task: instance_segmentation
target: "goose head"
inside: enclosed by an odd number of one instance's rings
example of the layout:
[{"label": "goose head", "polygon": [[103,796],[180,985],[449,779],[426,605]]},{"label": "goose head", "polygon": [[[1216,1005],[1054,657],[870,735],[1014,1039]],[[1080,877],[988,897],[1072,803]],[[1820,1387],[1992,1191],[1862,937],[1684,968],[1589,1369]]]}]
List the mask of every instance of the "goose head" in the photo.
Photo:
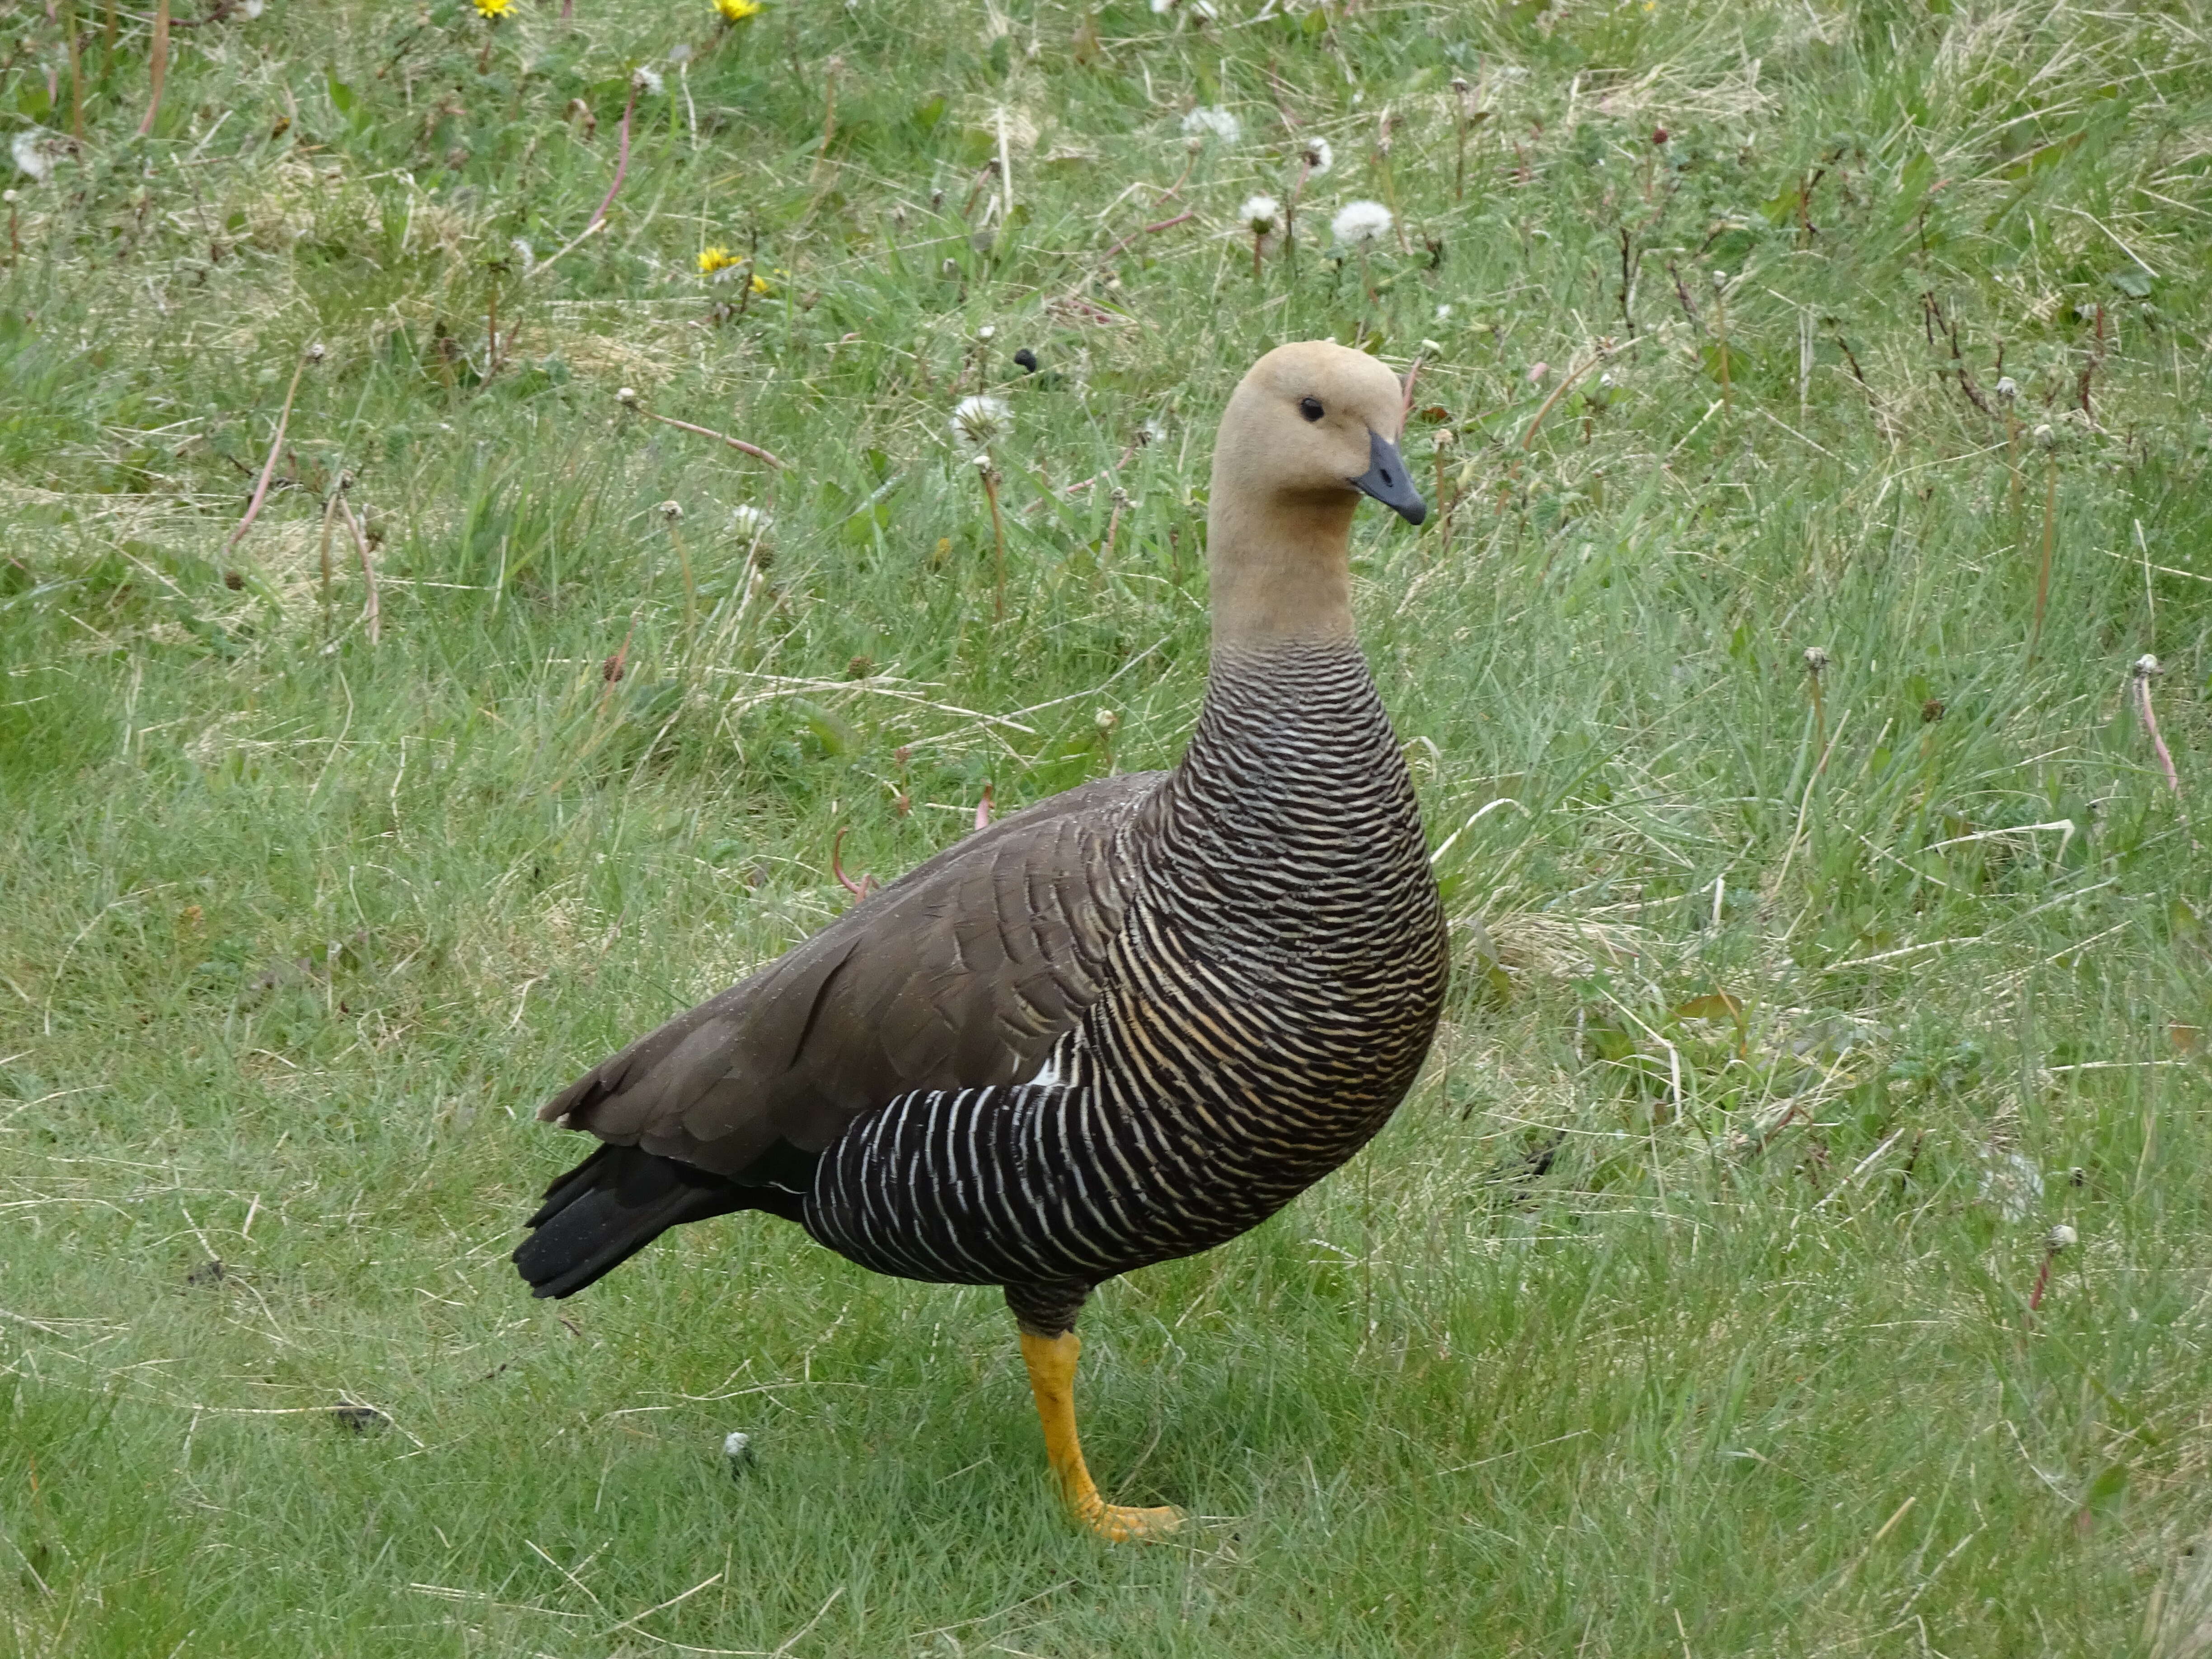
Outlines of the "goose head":
[{"label": "goose head", "polygon": [[1363,495],[1376,499],[1417,526],[1427,513],[1397,447],[1406,400],[1399,378],[1373,357],[1328,340],[1278,346],[1259,360],[1239,383],[1223,416],[1215,449],[1209,507],[1208,550],[1217,645],[1259,645],[1273,640],[1350,637],[1349,532],[1353,511]]},{"label": "goose head", "polygon": [[1309,341],[1278,346],[1258,361],[1239,385],[1224,415],[1216,457],[1229,453],[1236,488],[1292,501],[1350,502],[1355,491],[1372,497],[1417,526],[1427,514],[1396,447],[1404,413],[1404,392],[1399,378],[1374,357],[1330,341]]}]

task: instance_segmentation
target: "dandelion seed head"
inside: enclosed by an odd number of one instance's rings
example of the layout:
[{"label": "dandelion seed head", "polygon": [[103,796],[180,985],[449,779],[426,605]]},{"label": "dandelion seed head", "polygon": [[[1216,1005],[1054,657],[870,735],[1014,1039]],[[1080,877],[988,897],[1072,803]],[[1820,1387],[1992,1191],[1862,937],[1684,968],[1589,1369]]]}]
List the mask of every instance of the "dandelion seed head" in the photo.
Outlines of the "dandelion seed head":
[{"label": "dandelion seed head", "polygon": [[[665,81],[658,72],[649,67],[641,65],[633,72],[632,87],[649,96],[659,96],[665,94]],[[483,0],[477,0],[480,5]]]},{"label": "dandelion seed head", "polygon": [[45,136],[40,129],[33,128],[16,133],[11,143],[11,155],[17,168],[36,182],[44,182],[51,177],[54,165],[53,155],[43,142]]},{"label": "dandelion seed head", "polygon": [[1808,672],[1816,677],[1824,672],[1830,664],[1830,656],[1824,648],[1816,646],[1807,647],[1803,653],[1803,659]]},{"label": "dandelion seed head", "polygon": [[680,522],[684,515],[684,510],[680,503],[672,499],[662,501],[656,509],[665,520],[672,525]]},{"label": "dandelion seed head", "polygon": [[1999,377],[1995,387],[1996,393],[2002,399],[2010,403],[2018,397],[2018,386],[2013,377],[2007,375]]},{"label": "dandelion seed head", "polygon": [[240,15],[247,21],[257,20],[262,15],[265,9],[264,0],[245,0],[240,9]]},{"label": "dandelion seed head", "polygon": [[1238,218],[1256,236],[1264,236],[1273,233],[1279,226],[1281,211],[1280,203],[1272,195],[1256,194],[1247,198],[1239,208]]},{"label": "dandelion seed head", "polygon": [[307,359],[311,363],[319,364],[325,359],[326,349],[322,343],[317,342],[311,344],[307,350]]},{"label": "dandelion seed head", "polygon": [[2131,665],[2131,674],[2136,679],[2143,680],[2163,673],[2164,668],[2154,654],[2145,653],[2136,659]]},{"label": "dandelion seed head", "polygon": [[961,400],[953,412],[950,426],[956,442],[977,459],[987,461],[988,447],[1011,430],[1012,412],[1008,404],[1000,398],[982,395],[972,395]]},{"label": "dandelion seed head", "polygon": [[732,508],[728,526],[734,535],[748,538],[764,533],[773,524],[773,518],[755,505],[741,504]]},{"label": "dandelion seed head", "polygon": [[529,275],[536,263],[533,246],[526,239],[517,237],[511,240],[510,246],[520,263],[522,272],[525,276]]},{"label": "dandelion seed head", "polygon": [[1121,722],[1118,714],[1109,708],[1101,707],[1094,713],[1094,724],[1098,730],[1109,734],[1116,729]]},{"label": "dandelion seed head", "polygon": [[1334,165],[1333,148],[1326,138],[1316,135],[1309,137],[1301,148],[1301,160],[1309,177],[1320,177],[1329,172]]},{"label": "dandelion seed head", "polygon": [[2045,1246],[2047,1252],[2054,1255],[2078,1243],[2078,1235],[2074,1228],[2065,1224],[2059,1224],[2051,1228],[2045,1237]]},{"label": "dandelion seed head", "polygon": [[1389,232],[1395,222],[1391,210],[1382,203],[1364,199],[1352,200],[1340,210],[1332,221],[1332,232],[1338,244],[1348,247],[1378,240]]},{"label": "dandelion seed head", "polygon": [[975,332],[975,338],[981,343],[988,343],[994,337],[996,331],[994,325],[987,324],[980,326]]},{"label": "dandelion seed head", "polygon": [[616,395],[618,404],[626,408],[635,408],[639,401],[639,394],[634,387],[625,386],[619,388]]},{"label": "dandelion seed head", "polygon": [[1188,112],[1182,119],[1182,129],[1186,134],[1202,138],[1209,135],[1219,137],[1226,143],[1234,143],[1242,137],[1241,120],[1232,112],[1223,107],[1201,106]]}]

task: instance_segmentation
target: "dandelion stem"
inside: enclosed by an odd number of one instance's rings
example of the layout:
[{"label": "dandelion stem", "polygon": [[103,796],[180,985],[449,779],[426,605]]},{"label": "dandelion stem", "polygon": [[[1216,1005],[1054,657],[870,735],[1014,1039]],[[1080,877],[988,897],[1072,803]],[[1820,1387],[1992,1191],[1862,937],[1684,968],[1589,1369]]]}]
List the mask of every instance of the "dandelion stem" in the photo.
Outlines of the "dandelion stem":
[{"label": "dandelion stem", "polygon": [[226,544],[226,549],[236,546],[251,528],[264,504],[282,447],[297,387],[311,357],[303,352],[285,396],[272,443],[246,510]]},{"label": "dandelion stem", "polygon": [[2140,718],[2151,741],[2168,787],[2179,801],[2182,793],[2175,764],[2164,741],[2154,715],[2149,686],[2151,678],[2161,671],[2155,657],[2147,653],[2136,660],[2131,672]]},{"label": "dandelion stem", "polygon": [[70,79],[72,135],[81,145],[84,137],[82,52],[74,0],[67,0],[61,9],[61,21],[65,33]]},{"label": "dandelion stem", "polygon": [[685,631],[687,649],[696,631],[697,618],[697,596],[696,582],[687,549],[678,529],[672,525],[670,533],[678,556],[679,568],[685,594]]},{"label": "dandelion stem", "polygon": [[1185,212],[1173,217],[1143,226],[1125,236],[1110,247],[1101,256],[1102,261],[1111,258],[1135,241],[1139,235],[1156,234],[1192,220],[1196,216],[1195,210]]},{"label": "dandelion stem", "polygon": [[356,544],[364,578],[365,590],[364,619],[368,640],[373,647],[380,641],[380,603],[370,545],[361,523],[355,516],[341,494],[339,500],[339,511]]},{"label": "dandelion stem", "polygon": [[826,164],[836,127],[836,84],[838,73],[843,66],[842,58],[832,57],[825,68],[825,111],[823,131],[817,154],[817,167]]},{"label": "dandelion stem", "polygon": [[544,272],[600,228],[624,180],[630,152],[631,125],[639,88],[633,81],[619,127],[617,161],[611,186],[585,228],[576,237],[533,267],[533,274]]},{"label": "dandelion stem", "polygon": [[328,630],[333,575],[331,552],[331,541],[343,482],[342,478],[334,483],[326,503],[322,523],[319,547],[320,602],[324,617],[325,632]]},{"label": "dandelion stem", "polygon": [[1715,300],[1715,329],[1718,354],[1718,363],[1724,411],[1732,413],[1731,365],[1729,345],[1727,311],[1724,293],[1717,288]]},{"label": "dandelion stem", "polygon": [[1099,562],[1102,574],[1109,568],[1115,545],[1120,520],[1126,507],[1130,506],[1130,498],[1125,489],[1116,485],[1112,491],[1109,526]]},{"label": "dandelion stem", "polygon": [[2057,465],[2055,454],[2049,460],[2046,470],[2046,497],[2042,544],[2028,658],[2031,666],[2037,660],[2055,554],[2056,509]]},{"label": "dandelion stem", "polygon": [[779,470],[783,470],[787,465],[775,455],[757,446],[708,428],[662,415],[639,406],[635,412],[646,417],[678,428],[717,440],[738,451],[751,456]]},{"label": "dandelion stem", "polygon": [[2022,477],[2018,460],[2018,443],[2021,427],[2016,416],[2008,405],[2007,413],[2008,433],[2007,465],[2010,476],[2008,488],[2008,511],[2014,535],[2018,533],[2021,507]]},{"label": "dandelion stem", "polygon": [[1006,571],[1006,543],[998,489],[999,477],[995,468],[987,466],[980,470],[992,520],[994,541],[995,582],[994,619],[1002,621],[1005,611]]},{"label": "dandelion stem", "polygon": [[136,136],[145,137],[151,132],[161,103],[169,50],[171,21],[170,0],[156,0],[151,43],[149,101]]}]

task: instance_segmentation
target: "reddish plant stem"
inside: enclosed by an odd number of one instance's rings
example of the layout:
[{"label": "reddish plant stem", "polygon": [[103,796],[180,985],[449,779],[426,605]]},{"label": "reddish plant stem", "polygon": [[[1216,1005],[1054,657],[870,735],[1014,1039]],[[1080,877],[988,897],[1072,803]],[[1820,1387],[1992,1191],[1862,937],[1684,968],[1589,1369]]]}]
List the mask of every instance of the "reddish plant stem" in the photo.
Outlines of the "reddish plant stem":
[{"label": "reddish plant stem", "polygon": [[1130,245],[1140,235],[1155,234],[1194,219],[1196,216],[1194,210],[1165,220],[1146,225],[1124,237],[1107,250],[1102,259],[1109,259]]},{"label": "reddish plant stem", "polygon": [[270,448],[244,515],[226,544],[226,549],[236,546],[254,523],[264,504],[281,450],[298,385],[310,358],[303,353],[288,388]]},{"label": "reddish plant stem", "polygon": [[340,495],[339,509],[356,543],[362,565],[365,587],[364,620],[370,645],[374,647],[380,641],[380,608],[379,591],[369,544],[361,523],[351,512],[349,504]]},{"label": "reddish plant stem", "polygon": [[647,417],[678,428],[717,440],[737,450],[748,454],[779,470],[783,470],[787,464],[775,455],[758,447],[722,433],[639,407],[635,412]]},{"label": "reddish plant stem", "polygon": [[857,884],[848,877],[842,868],[841,855],[842,843],[849,830],[849,826],[840,826],[833,840],[831,863],[832,872],[837,881],[858,900],[865,900],[869,895],[872,882],[872,875],[864,874]]},{"label": "reddish plant stem", "polygon": [[149,102],[137,133],[139,137],[147,137],[152,130],[161,102],[169,51],[171,21],[169,0],[157,0],[152,33]]}]

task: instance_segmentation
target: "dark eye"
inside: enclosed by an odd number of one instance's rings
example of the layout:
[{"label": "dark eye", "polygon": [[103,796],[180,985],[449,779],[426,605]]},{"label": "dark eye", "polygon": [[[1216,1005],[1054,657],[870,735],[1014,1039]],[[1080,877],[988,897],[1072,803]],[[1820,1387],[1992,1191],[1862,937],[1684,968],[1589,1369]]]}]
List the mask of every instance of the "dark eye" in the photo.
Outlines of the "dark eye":
[{"label": "dark eye", "polygon": [[1323,407],[1318,399],[1310,396],[1302,398],[1299,404],[1301,415],[1309,422],[1320,422],[1325,416]]}]

